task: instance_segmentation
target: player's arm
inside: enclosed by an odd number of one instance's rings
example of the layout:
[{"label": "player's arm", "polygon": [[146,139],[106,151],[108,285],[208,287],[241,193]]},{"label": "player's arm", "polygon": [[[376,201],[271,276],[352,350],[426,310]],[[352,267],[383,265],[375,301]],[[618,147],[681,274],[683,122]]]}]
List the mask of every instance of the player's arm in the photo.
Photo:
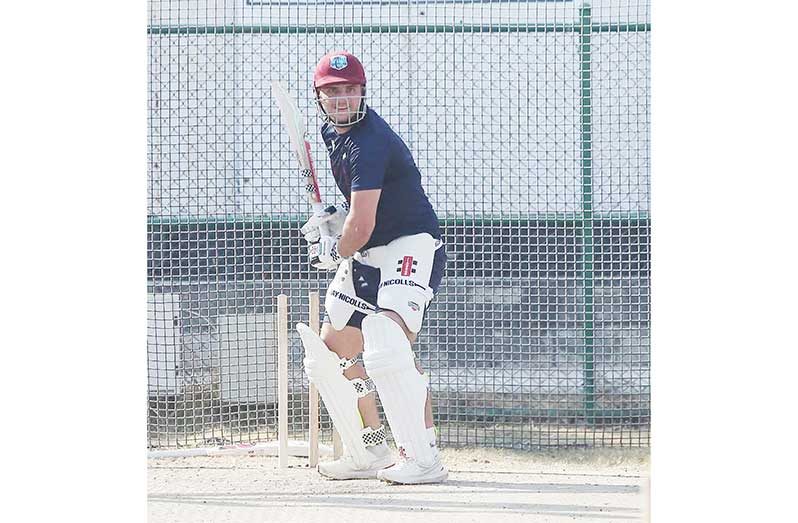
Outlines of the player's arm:
[{"label": "player's arm", "polygon": [[344,257],[350,257],[367,243],[375,227],[377,209],[382,189],[370,189],[366,190],[352,191],[349,213],[344,223],[342,235],[337,246],[338,254]]}]

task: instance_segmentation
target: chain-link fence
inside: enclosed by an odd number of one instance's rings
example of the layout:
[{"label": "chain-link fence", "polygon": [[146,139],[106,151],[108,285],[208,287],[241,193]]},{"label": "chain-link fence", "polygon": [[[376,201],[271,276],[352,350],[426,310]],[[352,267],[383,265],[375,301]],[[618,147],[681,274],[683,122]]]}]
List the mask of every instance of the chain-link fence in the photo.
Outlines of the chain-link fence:
[{"label": "chain-link fence", "polygon": [[[296,167],[270,89],[270,80],[281,79],[296,96],[307,120],[324,198],[338,198],[320,138],[310,82],[315,62],[330,49],[347,49],[363,61],[368,77],[368,101],[406,141],[422,174],[422,183],[439,216],[450,260],[442,287],[428,313],[415,351],[431,377],[434,411],[442,445],[480,445],[520,448],[583,446],[648,446],[650,410],[650,221],[649,217],[650,37],[649,1],[352,1],[150,0],[148,173],[149,443],[150,447],[195,446],[276,438],[276,295],[283,291],[291,297],[289,324],[307,320],[309,290],[324,291],[330,275],[309,268],[298,228],[307,216]],[[289,361],[291,437],[307,438],[308,385],[301,368],[302,347],[291,331]],[[330,420],[322,411],[322,438],[331,438]]]}]

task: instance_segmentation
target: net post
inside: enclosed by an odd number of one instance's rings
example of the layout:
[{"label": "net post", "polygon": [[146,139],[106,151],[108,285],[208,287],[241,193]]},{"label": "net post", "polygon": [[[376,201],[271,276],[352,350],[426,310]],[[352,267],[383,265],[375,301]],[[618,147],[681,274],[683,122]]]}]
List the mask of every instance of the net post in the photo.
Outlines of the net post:
[{"label": "net post", "polygon": [[584,316],[583,331],[585,348],[584,353],[584,413],[587,423],[592,425],[595,420],[595,392],[594,343],[594,276],[593,272],[594,258],[593,203],[593,173],[592,169],[593,149],[592,123],[593,118],[592,103],[592,84],[591,71],[592,49],[591,37],[592,27],[591,6],[589,1],[585,1],[580,8],[580,35],[579,39],[580,85],[581,145],[581,173],[583,250],[581,258],[584,294]]},{"label": "net post", "polygon": [[[319,459],[319,395],[316,386],[310,382],[309,391],[309,446],[308,451],[309,467],[314,468],[318,465]],[[320,334],[319,319],[320,305],[318,291],[313,291],[309,293],[309,325],[312,331],[317,334]]]},{"label": "net post", "polygon": [[278,467],[283,468],[287,467],[288,449],[288,347],[288,299],[284,293],[277,296],[278,358]]}]

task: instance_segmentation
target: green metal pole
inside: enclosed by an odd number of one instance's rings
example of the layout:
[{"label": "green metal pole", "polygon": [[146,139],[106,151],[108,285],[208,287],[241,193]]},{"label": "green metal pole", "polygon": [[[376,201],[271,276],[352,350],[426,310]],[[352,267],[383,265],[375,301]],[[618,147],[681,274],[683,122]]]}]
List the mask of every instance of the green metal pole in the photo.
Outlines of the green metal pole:
[{"label": "green metal pole", "polygon": [[[276,227],[293,227],[304,222],[307,218],[305,214],[263,215],[231,214],[216,216],[201,216],[183,215],[171,216],[151,215],[147,217],[147,225],[210,225],[224,223],[230,224],[237,223],[251,223],[272,224]],[[583,227],[583,211],[572,213],[541,213],[522,218],[513,218],[491,215],[487,215],[476,218],[461,218],[441,217],[439,221],[442,227],[465,226],[529,226],[544,222],[550,226],[571,227]],[[632,226],[648,224],[649,218],[648,213],[635,211],[627,213],[592,214],[592,221],[611,221],[618,222],[618,226]]]},{"label": "green metal pole", "polygon": [[582,213],[583,250],[582,257],[584,297],[584,341],[585,345],[584,364],[585,388],[584,406],[586,421],[592,424],[595,420],[595,394],[593,312],[594,299],[593,258],[594,247],[593,236],[593,210],[592,139],[591,58],[591,5],[586,2],[580,9],[580,66],[581,134]]},{"label": "green metal pole", "polygon": [[[504,23],[506,24],[414,25],[356,25],[338,26],[332,30],[327,26],[270,25],[220,26],[151,26],[147,27],[147,33],[153,35],[189,35],[200,34],[209,35],[232,34],[315,34],[342,33],[477,33],[485,32],[500,33],[540,33],[559,32],[563,33],[580,32],[584,29],[581,24]],[[605,32],[649,32],[652,24],[595,24],[590,28],[592,33]]]}]

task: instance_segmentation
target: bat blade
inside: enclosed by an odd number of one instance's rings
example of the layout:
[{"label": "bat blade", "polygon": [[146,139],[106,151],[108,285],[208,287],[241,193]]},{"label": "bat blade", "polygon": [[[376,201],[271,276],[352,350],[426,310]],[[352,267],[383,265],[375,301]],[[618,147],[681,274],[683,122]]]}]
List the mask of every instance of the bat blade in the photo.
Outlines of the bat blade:
[{"label": "bat blade", "polygon": [[303,121],[303,117],[297,106],[293,97],[281,82],[275,80],[271,82],[273,94],[279,108],[284,125],[288,133],[292,148],[301,168],[305,173],[305,188],[308,201],[317,208],[321,205],[321,197],[311,154],[311,147],[309,142],[306,138],[306,131]]}]

